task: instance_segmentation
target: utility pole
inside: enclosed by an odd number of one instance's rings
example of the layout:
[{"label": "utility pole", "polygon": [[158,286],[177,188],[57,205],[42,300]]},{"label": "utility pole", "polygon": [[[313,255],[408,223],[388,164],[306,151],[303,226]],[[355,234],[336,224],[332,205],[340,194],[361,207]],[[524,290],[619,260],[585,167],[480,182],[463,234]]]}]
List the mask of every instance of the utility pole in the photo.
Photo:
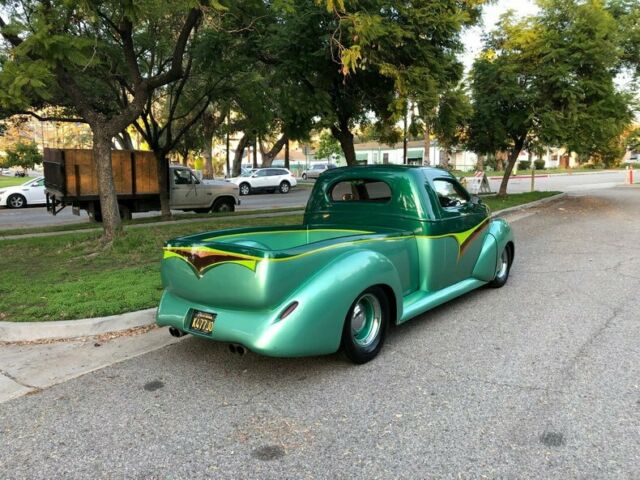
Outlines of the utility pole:
[{"label": "utility pole", "polygon": [[403,120],[403,164],[407,164],[408,146],[407,133],[408,135],[408,101],[405,105]]},{"label": "utility pole", "polygon": [[228,113],[226,120],[227,125],[226,140],[226,168],[227,176],[231,178],[230,159],[230,142],[229,121],[229,115]]}]

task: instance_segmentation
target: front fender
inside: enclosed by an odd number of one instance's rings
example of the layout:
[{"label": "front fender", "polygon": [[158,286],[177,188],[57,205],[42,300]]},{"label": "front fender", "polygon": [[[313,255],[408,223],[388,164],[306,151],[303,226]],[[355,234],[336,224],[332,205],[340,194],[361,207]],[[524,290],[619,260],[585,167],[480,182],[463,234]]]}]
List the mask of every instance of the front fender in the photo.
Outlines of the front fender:
[{"label": "front fender", "polygon": [[496,218],[491,220],[488,233],[485,238],[483,246],[473,271],[473,277],[486,282],[492,281],[495,277],[497,271],[501,253],[508,243],[513,241],[513,235],[509,225],[504,219]]}]

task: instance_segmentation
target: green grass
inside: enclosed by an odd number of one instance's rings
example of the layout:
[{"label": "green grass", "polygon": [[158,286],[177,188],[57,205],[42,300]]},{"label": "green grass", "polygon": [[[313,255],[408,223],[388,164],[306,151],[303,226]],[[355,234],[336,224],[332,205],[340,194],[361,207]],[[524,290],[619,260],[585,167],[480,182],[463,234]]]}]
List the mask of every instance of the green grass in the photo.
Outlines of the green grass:
[{"label": "green grass", "polygon": [[[69,224],[50,226],[0,230],[0,238],[3,236],[40,233],[61,232],[82,230],[99,229],[101,228],[100,224],[87,221],[83,223]],[[304,207],[288,207],[268,210],[250,210],[231,213],[184,214],[175,214],[170,221],[175,221],[201,219],[207,219],[225,217],[232,218],[258,214],[283,213],[303,210]],[[124,222],[125,227],[132,225],[137,225],[154,223],[163,221],[160,216],[151,216]],[[86,215],[84,212],[80,215]]]},{"label": "green grass", "polygon": [[[232,217],[204,219],[200,222],[153,225],[128,230],[126,236],[117,240],[111,248],[103,248],[99,242],[100,232],[67,233],[57,236],[0,241],[0,320],[21,322],[58,320],[105,316],[157,306],[161,293],[159,269],[163,242],[173,237],[208,230],[251,226],[301,224],[301,214],[273,217],[252,218]],[[483,197],[484,201],[493,211],[550,196],[558,192],[534,192],[511,195],[505,198]]]},{"label": "green grass", "polygon": [[559,194],[562,192],[554,191],[533,191],[535,192],[530,192],[508,195],[504,197],[493,196],[481,196],[483,203],[487,204],[493,212],[503,209],[528,203],[545,198]]},{"label": "green grass", "polygon": [[19,177],[5,176],[0,175],[0,188],[11,187],[11,186],[20,185],[34,178],[23,177]]}]

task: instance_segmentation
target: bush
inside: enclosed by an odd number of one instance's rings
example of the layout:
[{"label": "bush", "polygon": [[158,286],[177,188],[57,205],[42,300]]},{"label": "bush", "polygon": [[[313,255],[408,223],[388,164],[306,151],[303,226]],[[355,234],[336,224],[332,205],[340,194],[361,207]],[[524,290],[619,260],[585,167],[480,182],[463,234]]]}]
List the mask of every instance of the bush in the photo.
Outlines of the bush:
[{"label": "bush", "polygon": [[534,163],[535,169],[540,170],[544,169],[545,167],[545,161],[543,160],[535,160]]},{"label": "bush", "polygon": [[530,161],[520,161],[518,165],[518,169],[522,169],[526,170],[529,169],[531,164]]}]

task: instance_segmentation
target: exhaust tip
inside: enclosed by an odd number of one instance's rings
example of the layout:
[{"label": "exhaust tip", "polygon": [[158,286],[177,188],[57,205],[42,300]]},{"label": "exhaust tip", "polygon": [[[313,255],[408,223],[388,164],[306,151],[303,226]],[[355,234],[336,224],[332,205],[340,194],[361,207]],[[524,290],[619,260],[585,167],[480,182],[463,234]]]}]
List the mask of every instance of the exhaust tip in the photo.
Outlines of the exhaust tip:
[{"label": "exhaust tip", "polygon": [[242,357],[247,351],[247,349],[243,346],[239,344],[229,344],[229,350],[231,353],[238,354]]},{"label": "exhaust tip", "polygon": [[179,329],[175,327],[169,327],[169,331],[170,335],[174,337],[179,338],[186,335],[186,333]]}]

